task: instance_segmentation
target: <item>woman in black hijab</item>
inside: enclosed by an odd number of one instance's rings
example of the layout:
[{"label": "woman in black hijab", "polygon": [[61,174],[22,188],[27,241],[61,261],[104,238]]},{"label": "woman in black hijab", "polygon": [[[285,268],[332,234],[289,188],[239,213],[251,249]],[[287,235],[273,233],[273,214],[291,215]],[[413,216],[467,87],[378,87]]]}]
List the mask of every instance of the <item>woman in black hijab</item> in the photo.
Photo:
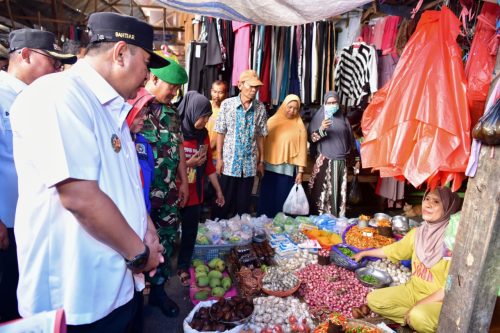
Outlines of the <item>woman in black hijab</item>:
[{"label": "woman in black hijab", "polygon": [[339,109],[338,96],[336,92],[329,91],[324,95],[324,104],[314,115],[308,128],[309,140],[316,145],[319,154],[316,159],[310,181],[309,186],[311,190],[311,214],[317,214],[330,213],[338,217],[345,216],[347,191],[347,161],[350,156],[356,156],[356,169],[359,169],[359,153],[357,150],[352,130],[348,120]]},{"label": "woman in black hijab", "polygon": [[198,225],[201,215],[201,211],[204,199],[203,194],[204,183],[207,175],[215,190],[217,197],[215,201],[219,206],[223,206],[225,202],[220,186],[215,173],[215,168],[212,159],[212,153],[209,144],[208,132],[205,127],[212,113],[210,101],[204,96],[195,91],[188,91],[179,105],[178,109],[181,122],[181,128],[184,139],[183,145],[186,158],[189,194],[189,199],[185,207],[180,210],[182,231],[181,243],[177,266],[178,270],[178,274],[182,285],[189,286],[189,278],[190,280],[189,268],[192,255],[198,230]]}]

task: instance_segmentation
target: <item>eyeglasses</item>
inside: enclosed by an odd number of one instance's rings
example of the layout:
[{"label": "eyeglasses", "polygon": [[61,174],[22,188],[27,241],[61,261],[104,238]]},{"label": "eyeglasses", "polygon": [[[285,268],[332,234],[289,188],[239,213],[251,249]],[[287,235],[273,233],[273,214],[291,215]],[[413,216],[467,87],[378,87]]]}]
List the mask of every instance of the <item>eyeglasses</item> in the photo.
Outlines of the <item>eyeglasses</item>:
[{"label": "eyeglasses", "polygon": [[57,59],[52,56],[36,50],[32,49],[29,49],[33,52],[44,56],[52,60],[52,63],[55,70],[59,70],[61,69],[63,65],[61,61]]}]

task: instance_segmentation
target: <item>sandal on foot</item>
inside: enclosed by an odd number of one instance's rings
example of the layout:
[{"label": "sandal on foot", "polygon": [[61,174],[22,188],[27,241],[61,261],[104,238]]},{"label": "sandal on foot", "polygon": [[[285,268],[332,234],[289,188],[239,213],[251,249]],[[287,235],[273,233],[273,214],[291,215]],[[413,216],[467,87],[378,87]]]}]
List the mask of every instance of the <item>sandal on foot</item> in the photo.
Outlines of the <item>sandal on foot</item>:
[{"label": "sandal on foot", "polygon": [[177,274],[180,280],[182,286],[187,287],[190,285],[190,277],[191,279],[190,273],[186,270],[179,270]]}]

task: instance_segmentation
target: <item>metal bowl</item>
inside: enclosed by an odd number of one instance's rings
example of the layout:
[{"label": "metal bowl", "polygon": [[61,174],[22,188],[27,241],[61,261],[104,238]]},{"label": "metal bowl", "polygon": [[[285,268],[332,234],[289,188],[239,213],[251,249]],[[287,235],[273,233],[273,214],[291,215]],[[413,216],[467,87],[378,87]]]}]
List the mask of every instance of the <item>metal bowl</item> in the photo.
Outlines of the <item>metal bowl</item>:
[{"label": "metal bowl", "polygon": [[386,220],[391,221],[391,216],[387,214],[383,213],[375,213],[373,217],[369,222],[369,226],[376,228],[378,226],[378,222],[385,219]]},{"label": "metal bowl", "polygon": [[409,226],[410,228],[419,227],[422,223],[423,222],[416,221],[412,219],[409,219]]},{"label": "metal bowl", "polygon": [[391,216],[387,214],[383,213],[376,213],[375,215],[374,213],[373,219],[378,222],[378,221],[383,220],[387,220],[391,221]]},{"label": "metal bowl", "polygon": [[410,229],[409,219],[407,217],[400,215],[396,215],[398,216],[394,216],[391,220],[393,232],[400,234],[406,234]]},{"label": "metal bowl", "polygon": [[[363,267],[356,270],[355,273],[358,280],[365,286],[373,288],[380,288],[388,286],[392,283],[392,279],[389,274],[381,270],[372,267],[366,266],[368,267]],[[376,283],[372,283],[366,282],[361,279],[365,275],[371,275],[379,281]]]}]

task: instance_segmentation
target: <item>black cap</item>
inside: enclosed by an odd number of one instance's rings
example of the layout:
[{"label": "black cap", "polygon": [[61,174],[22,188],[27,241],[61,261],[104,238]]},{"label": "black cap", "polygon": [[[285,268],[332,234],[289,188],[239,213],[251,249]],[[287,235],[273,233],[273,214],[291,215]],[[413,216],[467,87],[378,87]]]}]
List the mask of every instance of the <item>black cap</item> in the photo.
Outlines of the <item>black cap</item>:
[{"label": "black cap", "polygon": [[70,54],[66,54],[55,49],[54,45],[55,41],[55,35],[48,31],[44,31],[33,29],[29,29],[20,29],[12,31],[9,35],[9,52],[11,52],[24,48],[38,49],[44,51],[50,56],[59,60],[64,64],[74,64],[77,60],[77,56]]},{"label": "black cap", "polygon": [[153,41],[153,27],[145,22],[139,20],[135,17],[108,12],[100,12],[91,14],[88,21],[89,39],[89,43],[126,41],[124,42],[140,47],[150,54],[150,58],[149,67],[154,68],[160,68],[169,65],[168,61],[152,51]]}]

